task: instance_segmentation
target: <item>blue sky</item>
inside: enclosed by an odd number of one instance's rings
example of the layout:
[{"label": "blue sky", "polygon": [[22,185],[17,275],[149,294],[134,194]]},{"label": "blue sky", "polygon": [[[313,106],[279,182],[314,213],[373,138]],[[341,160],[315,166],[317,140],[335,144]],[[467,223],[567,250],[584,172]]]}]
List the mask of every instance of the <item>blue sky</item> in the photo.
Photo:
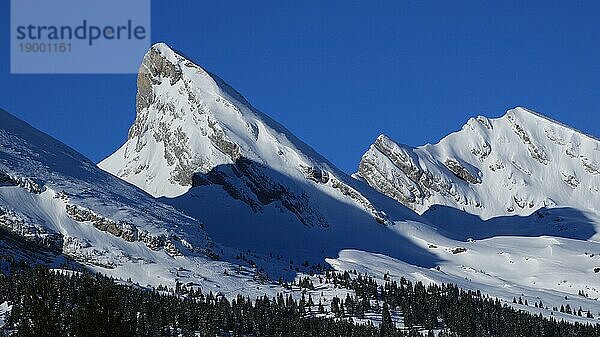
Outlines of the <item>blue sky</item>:
[{"label": "blue sky", "polygon": [[[347,172],[354,172],[361,156],[378,134],[385,133],[401,143],[416,145],[437,141],[446,134],[459,129],[469,117],[477,115],[497,117],[513,106],[526,106],[591,134],[600,135],[600,2],[508,1],[267,1],[164,1],[152,1],[152,40],[166,42],[232,85],[257,107],[278,121]],[[97,163],[122,145],[135,113],[135,75],[9,75],[9,0],[0,0],[0,106],[78,150]]]}]

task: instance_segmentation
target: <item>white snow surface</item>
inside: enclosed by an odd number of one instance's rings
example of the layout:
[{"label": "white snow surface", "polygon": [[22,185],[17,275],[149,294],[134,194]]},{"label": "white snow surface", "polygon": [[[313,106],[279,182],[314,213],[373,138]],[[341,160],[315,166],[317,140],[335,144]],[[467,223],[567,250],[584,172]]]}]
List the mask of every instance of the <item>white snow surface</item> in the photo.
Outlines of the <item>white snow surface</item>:
[{"label": "white snow surface", "polygon": [[[324,263],[324,258],[334,256],[342,249],[353,248],[366,250],[406,259],[416,264],[431,266],[432,256],[390,229],[395,221],[420,221],[420,216],[341,171],[282,126],[251,106],[246,100],[217,77],[176,53],[164,44],[156,44],[145,56],[138,79],[138,106],[136,120],[130,130],[128,140],[119,150],[99,164],[101,168],[129,182],[205,223],[207,231],[216,242],[244,251],[249,250],[262,256],[276,256],[287,274],[306,261],[311,266]],[[268,274],[274,277],[282,272],[271,263],[265,263]],[[151,88],[146,87],[146,74],[150,76]],[[151,104],[144,105],[145,97],[151,97]]]},{"label": "white snow surface", "polygon": [[[220,165],[233,164],[236,158],[215,144],[210,136],[220,136],[239,147],[240,156],[268,166],[273,170],[284,175],[293,175],[295,179],[305,180],[299,166],[312,167],[318,165],[323,169],[339,174],[336,168],[279,124],[255,109],[239,94],[217,77],[178,54],[163,43],[158,43],[148,52],[140,69],[141,75],[150,72],[149,68],[159,68],[157,62],[165,62],[173,66],[181,75],[174,84],[172,76],[162,73],[152,74],[153,84],[152,89],[153,104],[137,111],[136,121],[132,127],[127,142],[116,152],[101,162],[98,166],[130,182],[157,197],[178,197],[189,190],[191,181],[178,182],[174,174],[183,168],[193,168],[195,172],[206,173]],[[182,141],[173,143],[174,138]]]},{"label": "white snow surface", "polygon": [[[550,308],[568,303],[597,315],[600,311],[597,300],[600,287],[595,268],[600,266],[597,243],[591,240],[598,230],[594,204],[597,140],[523,108],[512,109],[503,118],[491,120],[484,117],[470,120],[462,131],[447,137],[438,144],[415,149],[399,145],[382,136],[377,140],[389,149],[386,155],[373,146],[366,155],[383,174],[372,179],[364,176],[357,180],[346,175],[284,128],[256,109],[221,80],[162,44],[157,44],[148,52],[140,71],[151,73],[151,89],[138,89],[152,102],[141,105],[139,92],[137,116],[126,143],[99,166],[194,217],[202,219],[210,236],[219,243],[248,253],[252,261],[266,270],[269,275],[296,274],[300,263],[305,260],[311,265],[325,261],[339,269],[358,269],[381,277],[385,271],[429,282],[453,282],[470,289],[478,289],[509,302],[519,295],[531,303],[527,310],[536,311],[532,304],[539,298]],[[302,212],[294,213],[285,204],[285,198],[274,197],[261,203],[257,191],[275,185],[302,197]],[[409,178],[409,167],[426,174],[439,191],[429,190],[431,196],[419,198]],[[420,217],[368,188],[365,182],[398,201],[398,194],[386,193],[390,186],[416,201],[404,203],[428,218]],[[236,163],[244,159],[260,164],[249,169]],[[322,173],[315,181],[307,175],[306,167]],[[437,203],[442,211],[433,216],[425,211]],[[397,157],[412,164],[398,167],[392,158],[399,153]],[[197,184],[188,176],[197,172],[204,178]],[[354,193],[341,193],[340,185],[346,186]],[[588,298],[576,296],[581,289],[588,294]],[[221,179],[212,179],[210,174],[216,172]],[[552,310],[538,309],[548,316]],[[448,169],[449,164],[463,179]]]},{"label": "white snow surface", "polygon": [[[477,118],[438,144],[415,149],[399,145],[384,137],[379,138],[389,151],[369,150],[370,165],[383,173],[354,180],[249,103],[224,82],[161,43],[156,45],[146,54],[138,79],[137,116],[125,145],[99,164],[105,173],[75,151],[4,112],[0,112],[0,170],[12,177],[9,183],[0,180],[0,206],[14,231],[27,238],[52,238],[52,233],[63,236],[62,251],[92,269],[145,285],[191,283],[229,296],[273,294],[283,290],[272,282],[265,282],[257,275],[264,272],[275,281],[280,275],[287,279],[305,276],[314,265],[327,263],[337,269],[363,271],[383,282],[383,274],[428,282],[450,282],[512,302],[513,297],[528,299],[529,305],[518,308],[550,316],[552,307],[567,303],[600,316],[600,277],[600,247],[596,241],[598,219],[594,201],[596,140],[521,108],[500,119]],[[164,238],[163,246],[152,248],[142,240],[130,241],[94,226],[90,221],[77,221],[67,213],[67,205],[76,205],[112,221],[126,221],[139,230]],[[430,189],[431,196],[420,198],[407,179],[416,163],[440,192]],[[459,178],[447,168],[447,159],[455,160],[451,166],[470,181]],[[393,161],[394,153],[414,164],[406,166]],[[554,317],[576,320],[588,319],[553,312]],[[540,300],[550,309],[535,309],[532,304]],[[323,289],[330,297],[342,290]],[[209,259],[210,252],[220,255],[218,262]],[[393,199],[399,199],[423,217]],[[499,162],[498,169],[492,170],[490,165]],[[576,295],[582,289],[589,297]]]}]

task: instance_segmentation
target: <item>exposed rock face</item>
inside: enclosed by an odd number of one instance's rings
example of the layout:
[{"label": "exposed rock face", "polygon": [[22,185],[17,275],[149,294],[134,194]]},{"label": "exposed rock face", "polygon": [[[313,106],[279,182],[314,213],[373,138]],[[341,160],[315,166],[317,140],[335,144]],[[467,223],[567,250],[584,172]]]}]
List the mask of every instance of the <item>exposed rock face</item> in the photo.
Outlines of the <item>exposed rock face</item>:
[{"label": "exposed rock face", "polygon": [[[452,190],[452,185],[440,175],[436,175],[418,164],[418,159],[409,148],[398,145],[382,134],[377,139],[371,150],[364,155],[359,166],[359,175],[365,179],[368,183],[382,193],[387,195],[412,208],[417,204],[421,204],[434,193],[439,193],[445,196],[455,197],[456,192]],[[385,163],[381,163],[382,156],[389,160]]]},{"label": "exposed rock face", "polygon": [[[0,205],[0,227],[29,241],[49,248],[54,251],[61,252],[81,262],[86,262],[105,267],[116,267],[113,263],[98,262],[102,260],[108,261],[101,251],[96,250],[84,252],[77,250],[77,248],[90,248],[89,244],[84,244],[84,241],[70,237],[64,238],[62,234],[50,231],[47,227],[26,215]],[[65,204],[66,214],[76,222],[89,222],[97,229],[130,242],[138,241],[142,242],[151,249],[156,251],[162,249],[171,256],[181,256],[182,254],[167,235],[155,235],[143,230],[139,230],[134,224],[124,221],[114,221],[106,217],[101,216],[86,208],[77,205]],[[0,177],[3,183],[9,186],[21,187],[30,193],[39,194],[45,191],[44,187],[36,183],[31,179],[13,178],[3,172]],[[68,202],[68,196],[63,193],[57,193],[55,197]]]},{"label": "exposed rock face", "polygon": [[127,241],[131,242],[138,241],[145,243],[151,249],[156,251],[163,248],[170,256],[179,256],[183,255],[176,247],[174,243],[169,240],[165,235],[153,235],[143,230],[141,231],[134,225],[125,221],[121,221],[117,222],[102,216],[98,215],[90,210],[80,206],[66,204],[66,213],[74,220],[80,222],[90,222],[96,228],[104,232],[108,232],[114,236],[122,238]]},{"label": "exposed rock face", "polygon": [[481,183],[481,178],[477,177],[472,174],[456,160],[452,159],[447,159],[444,163],[447,168],[459,178],[472,184],[477,184]]},{"label": "exposed rock face", "polygon": [[562,178],[563,176],[563,181],[569,186],[574,189],[580,184],[580,179],[578,178],[574,175],[569,173],[561,172]]},{"label": "exposed rock face", "polygon": [[5,185],[14,186],[18,186],[23,188],[32,193],[41,194],[45,189],[42,184],[30,178],[11,177],[10,175],[4,172],[0,171],[0,186]]},{"label": "exposed rock face", "polygon": [[108,250],[105,250],[96,248],[85,239],[69,236],[65,237],[62,249],[63,254],[76,261],[89,265],[97,266],[108,269],[113,269],[120,265],[119,261],[113,260],[107,257]]},{"label": "exposed rock face", "polygon": [[433,205],[444,205],[464,210],[487,218],[512,213],[525,215],[550,204],[572,206],[573,200],[577,200],[581,209],[598,210],[598,205],[591,201],[598,198],[600,179],[600,141],[524,108],[517,108],[507,112],[503,117],[495,119],[480,117],[470,119],[461,130],[446,137],[436,144],[414,148],[398,144],[383,135],[379,137],[361,159],[358,174],[374,188],[420,213],[427,211]]},{"label": "exposed rock face", "polygon": [[124,221],[118,222],[118,223],[107,218],[97,215],[91,211],[82,207],[79,207],[75,205],[66,205],[66,213],[74,220],[80,222],[91,222],[93,226],[102,231],[107,232],[115,236],[121,237],[130,242],[136,241],[138,238],[137,228],[133,225]]},{"label": "exposed rock face", "polygon": [[346,184],[340,181],[335,178],[332,178],[331,185],[334,188],[340,191],[344,196],[348,196],[353,200],[358,203],[363,207],[368,210],[376,221],[381,224],[390,224],[390,221],[386,214],[382,211],[377,209],[367,198],[362,195],[357,191]]},{"label": "exposed rock face", "polygon": [[240,157],[240,147],[235,143],[231,141],[227,138],[223,129],[219,127],[218,122],[209,120],[208,126],[213,131],[209,134],[209,138],[214,146],[216,148],[224,154],[228,156],[235,163]]},{"label": "exposed rock face", "polygon": [[301,167],[304,171],[306,178],[315,182],[315,183],[319,183],[326,184],[329,180],[329,174],[328,172],[317,167]]},{"label": "exposed rock face", "polygon": [[506,113],[506,118],[511,125],[514,131],[519,137],[527,147],[527,148],[530,153],[531,157],[542,164],[547,165],[550,159],[544,150],[532,140],[528,133],[515,119],[514,114],[510,113]]},{"label": "exposed rock face", "polygon": [[63,238],[61,234],[51,232],[42,225],[38,223],[33,219],[24,214],[19,213],[15,211],[2,206],[0,206],[0,227],[5,229],[24,238],[25,240],[33,242],[37,244],[45,246],[51,249],[61,251],[63,243]]},{"label": "exposed rock face", "polygon": [[245,203],[257,212],[263,210],[263,206],[268,205],[276,201],[280,202],[283,206],[297,217],[300,222],[307,226],[314,226],[327,227],[329,225],[325,218],[315,209],[310,204],[309,200],[305,194],[298,194],[272,178],[268,168],[262,165],[244,158],[240,158],[234,164],[224,167],[220,167],[206,174],[199,173],[194,175],[194,187],[204,186],[212,184],[219,185],[233,198],[241,201]]},{"label": "exposed rock face", "polygon": [[151,48],[149,52],[145,55],[141,66],[138,73],[137,83],[138,89],[136,100],[136,110],[141,111],[149,107],[154,103],[155,96],[151,86],[160,84],[165,80],[169,82],[171,86],[181,79],[182,74],[181,69],[171,62],[159,52],[157,48]]}]

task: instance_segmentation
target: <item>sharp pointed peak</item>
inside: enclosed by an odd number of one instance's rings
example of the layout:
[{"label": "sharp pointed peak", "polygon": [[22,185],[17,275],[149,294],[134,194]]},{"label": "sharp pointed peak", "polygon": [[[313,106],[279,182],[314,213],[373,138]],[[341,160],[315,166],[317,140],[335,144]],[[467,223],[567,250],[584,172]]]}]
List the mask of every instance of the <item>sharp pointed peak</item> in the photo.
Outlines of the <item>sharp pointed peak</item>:
[{"label": "sharp pointed peak", "polygon": [[381,133],[376,139],[376,141],[389,141],[392,139],[386,135],[387,134]]},{"label": "sharp pointed peak", "polygon": [[160,50],[168,50],[172,51],[172,49],[167,43],[163,42],[155,42],[151,47],[151,49]]},{"label": "sharp pointed peak", "polygon": [[159,78],[165,78],[169,79],[172,85],[183,78],[192,78],[197,83],[203,82],[206,86],[211,88],[223,95],[228,96],[249,107],[251,107],[250,103],[237,91],[217,75],[209,71],[181,52],[164,42],[158,42],[153,44],[145,55],[139,69],[138,76],[138,90],[140,86],[149,87],[148,75],[157,79],[151,83],[157,83]]},{"label": "sharp pointed peak", "polygon": [[181,71],[183,68],[188,67],[199,70],[204,74],[210,77],[215,77],[207,71],[201,66],[194,62],[188,57],[181,52],[164,42],[158,42],[153,44],[146,53],[144,57],[139,71],[142,72],[148,70],[152,71],[165,69],[165,66],[174,67]]}]

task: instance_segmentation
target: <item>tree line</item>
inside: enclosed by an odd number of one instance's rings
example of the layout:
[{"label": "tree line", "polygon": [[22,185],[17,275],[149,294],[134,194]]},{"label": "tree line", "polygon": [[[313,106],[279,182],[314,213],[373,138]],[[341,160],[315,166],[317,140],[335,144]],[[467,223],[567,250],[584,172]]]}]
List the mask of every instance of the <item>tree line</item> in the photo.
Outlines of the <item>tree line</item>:
[{"label": "tree line", "polygon": [[[363,275],[327,271],[317,277],[324,283],[331,283],[333,287],[351,290],[344,298],[334,297],[327,308],[307,290],[316,289],[309,278],[301,278],[297,283],[304,291],[300,299],[281,293],[273,297],[264,296],[252,299],[240,295],[233,299],[197,289],[189,289],[179,283],[175,289],[162,288],[150,289],[127,285],[105,276],[84,271],[70,272],[58,272],[39,265],[35,266],[21,262],[3,266],[0,276],[0,303],[8,302],[13,306],[2,332],[15,336],[255,336],[355,336],[400,337],[432,336],[435,329],[440,337],[558,336],[563,337],[600,336],[600,329],[596,325],[564,322],[520,311],[478,292],[466,291],[453,284],[426,285],[404,279],[394,280],[387,278],[385,284],[378,284],[373,278]],[[382,321],[376,325],[369,321],[364,324],[356,324],[355,319],[365,317],[365,313],[377,313]],[[405,327],[397,328],[392,319],[392,312],[402,313]]]}]

